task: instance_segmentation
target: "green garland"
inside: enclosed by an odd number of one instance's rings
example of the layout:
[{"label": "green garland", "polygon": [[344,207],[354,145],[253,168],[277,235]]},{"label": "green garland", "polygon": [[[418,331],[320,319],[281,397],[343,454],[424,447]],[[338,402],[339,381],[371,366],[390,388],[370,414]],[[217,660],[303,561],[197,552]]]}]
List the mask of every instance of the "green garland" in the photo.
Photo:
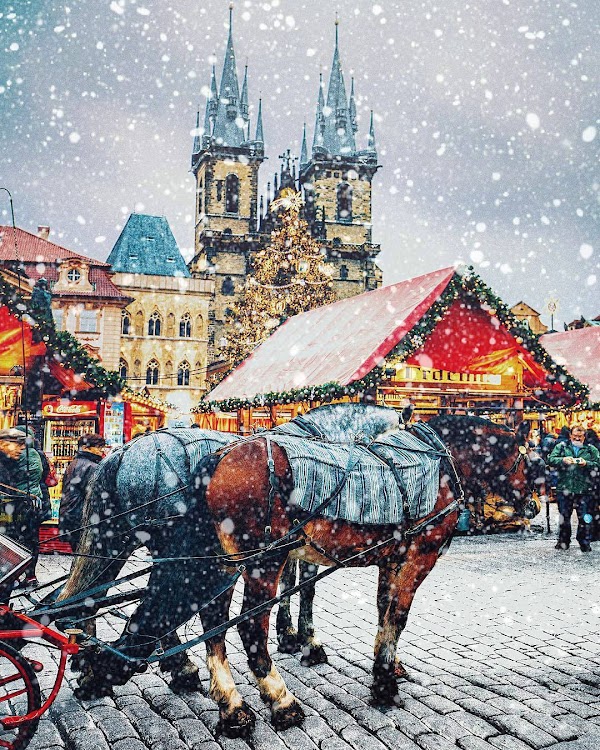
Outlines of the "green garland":
[{"label": "green garland", "polygon": [[191,411],[195,413],[205,413],[219,411],[229,412],[252,407],[258,408],[284,404],[291,404],[306,401],[317,401],[324,403],[346,397],[352,397],[374,388],[383,380],[383,369],[377,366],[363,378],[344,386],[336,382],[329,382],[319,386],[307,386],[287,391],[273,392],[258,395],[250,399],[243,399],[233,398],[216,401],[201,402]]},{"label": "green garland", "polygon": [[[416,325],[408,332],[386,358],[387,366],[397,364],[404,361],[422,347],[429,336],[441,321],[451,305],[459,297],[465,301],[481,305],[497,318],[515,337],[518,344],[531,353],[537,362],[547,370],[549,383],[560,382],[563,388],[582,403],[588,398],[589,389],[554,361],[528,326],[513,315],[508,307],[470,267],[455,273],[442,293]],[[319,386],[309,386],[282,392],[274,392],[258,395],[250,399],[231,398],[220,401],[202,401],[191,411],[198,414],[218,411],[235,411],[239,409],[285,404],[314,400],[324,402],[360,393],[367,389],[376,387],[383,379],[383,368],[375,368],[364,378],[345,386],[332,382]]]},{"label": "green garland", "polygon": [[31,300],[25,301],[16,289],[0,275],[0,303],[6,306],[14,316],[27,315],[31,317],[28,322],[36,333],[38,340],[42,340],[46,345],[48,354],[56,361],[74,371],[88,383],[103,394],[109,396],[115,395],[121,391],[125,384],[117,372],[107,370],[88,354],[78,340],[71,333],[64,331],[57,331],[51,314],[45,308],[32,305]]}]

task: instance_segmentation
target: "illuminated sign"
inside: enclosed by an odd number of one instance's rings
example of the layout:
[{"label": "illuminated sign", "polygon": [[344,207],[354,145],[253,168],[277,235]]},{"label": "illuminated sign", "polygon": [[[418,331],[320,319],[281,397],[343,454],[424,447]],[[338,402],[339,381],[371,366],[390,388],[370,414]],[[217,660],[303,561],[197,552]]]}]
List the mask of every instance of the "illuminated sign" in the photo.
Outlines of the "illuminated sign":
[{"label": "illuminated sign", "polygon": [[455,383],[474,384],[500,386],[502,382],[502,376],[498,374],[486,373],[470,373],[454,372],[430,368],[423,368],[408,365],[400,368],[396,371],[395,379],[426,383]]},{"label": "illuminated sign", "polygon": [[42,415],[47,418],[58,417],[62,418],[69,417],[84,417],[97,416],[97,407],[95,402],[73,402],[58,400],[55,401],[45,402],[42,408]]}]

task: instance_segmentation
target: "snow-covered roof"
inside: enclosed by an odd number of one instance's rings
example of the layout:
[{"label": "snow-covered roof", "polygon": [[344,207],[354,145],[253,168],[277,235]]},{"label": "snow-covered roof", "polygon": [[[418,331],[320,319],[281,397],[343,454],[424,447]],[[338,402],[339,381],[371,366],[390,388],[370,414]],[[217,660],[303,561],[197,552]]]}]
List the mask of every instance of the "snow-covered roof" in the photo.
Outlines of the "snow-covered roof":
[{"label": "snow-covered roof", "polygon": [[541,336],[540,342],[556,362],[563,366],[589,388],[589,403],[600,403],[600,327],[591,326],[584,328],[557,333],[549,333]]},{"label": "snow-covered roof", "polygon": [[361,378],[383,362],[384,358],[421,318],[443,291],[453,277],[455,268],[449,267],[324,306],[290,318],[278,329],[207,396],[209,401],[219,401],[231,398],[249,398],[272,391],[285,391],[306,386],[317,386],[332,382],[346,385]]}]

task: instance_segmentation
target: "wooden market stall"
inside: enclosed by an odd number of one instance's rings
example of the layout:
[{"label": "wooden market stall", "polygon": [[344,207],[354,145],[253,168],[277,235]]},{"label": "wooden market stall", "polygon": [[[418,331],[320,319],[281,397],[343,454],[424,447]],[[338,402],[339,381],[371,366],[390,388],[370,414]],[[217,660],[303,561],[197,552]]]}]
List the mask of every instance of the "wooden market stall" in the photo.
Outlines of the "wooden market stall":
[{"label": "wooden market stall", "polygon": [[288,319],[202,401],[195,412],[199,426],[228,425],[237,432],[250,432],[258,427],[270,427],[316,405],[337,400],[367,400],[399,409],[409,398],[422,418],[442,412],[478,414],[513,425],[540,404],[561,407],[584,401],[587,391],[577,378],[555,362],[527,327],[516,320],[506,306],[477,275],[466,269],[446,268],[327,305]]}]

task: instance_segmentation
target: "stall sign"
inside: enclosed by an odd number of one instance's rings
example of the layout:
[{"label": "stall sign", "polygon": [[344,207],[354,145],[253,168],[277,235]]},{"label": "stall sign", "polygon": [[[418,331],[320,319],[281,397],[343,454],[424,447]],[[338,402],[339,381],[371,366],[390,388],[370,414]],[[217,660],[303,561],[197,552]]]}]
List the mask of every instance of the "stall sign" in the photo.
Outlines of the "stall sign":
[{"label": "stall sign", "polygon": [[97,407],[96,402],[81,401],[73,402],[58,399],[53,401],[45,402],[42,408],[42,413],[45,418],[72,418],[97,417]]},{"label": "stall sign", "polygon": [[121,402],[116,402],[112,403],[106,403],[103,405],[104,411],[104,422],[103,435],[107,442],[112,447],[116,447],[124,444],[125,404]]},{"label": "stall sign", "polygon": [[491,373],[478,373],[452,372],[438,369],[428,368],[423,368],[411,365],[408,365],[398,369],[396,376],[397,379],[408,380],[415,382],[432,383],[462,383],[499,386],[502,382],[502,375]]}]

